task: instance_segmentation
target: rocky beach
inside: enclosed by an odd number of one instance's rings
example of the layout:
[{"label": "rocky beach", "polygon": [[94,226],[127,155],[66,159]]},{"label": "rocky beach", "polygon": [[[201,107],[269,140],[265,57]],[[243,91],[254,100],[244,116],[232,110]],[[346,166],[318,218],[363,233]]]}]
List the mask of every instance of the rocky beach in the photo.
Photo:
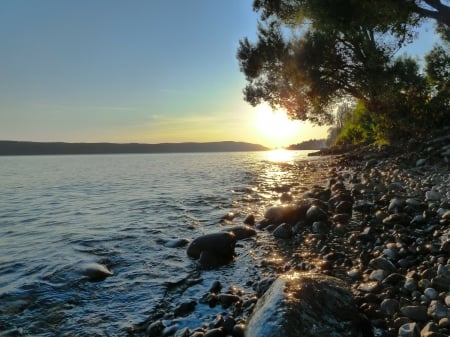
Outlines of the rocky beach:
[{"label": "rocky beach", "polygon": [[[450,130],[443,128],[428,137],[390,146],[361,146],[320,151],[321,159],[293,164],[287,171],[309,171],[311,180],[318,182],[306,190],[297,187],[294,173],[281,185],[270,187],[277,200],[269,199],[263,213],[225,214],[216,233],[206,234],[189,242],[186,253],[197,263],[197,272],[176,286],[177,304],[164,303],[146,321],[130,330],[130,335],[149,336],[241,337],[272,336],[368,336],[437,337],[450,335]],[[227,285],[226,275],[246,263],[246,273],[242,275],[242,284]],[[211,270],[218,271],[224,278],[212,280],[207,290],[197,287]],[[193,317],[199,322],[196,327],[183,325]]]}]

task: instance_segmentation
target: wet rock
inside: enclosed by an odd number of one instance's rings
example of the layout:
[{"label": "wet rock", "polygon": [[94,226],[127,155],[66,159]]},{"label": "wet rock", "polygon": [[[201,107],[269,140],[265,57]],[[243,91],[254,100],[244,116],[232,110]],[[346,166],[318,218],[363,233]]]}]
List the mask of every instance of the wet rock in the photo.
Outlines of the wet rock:
[{"label": "wet rock", "polygon": [[220,219],[224,220],[231,221],[235,218],[235,213],[231,212],[229,212]]},{"label": "wet rock", "polygon": [[189,302],[184,302],[182,303],[174,309],[174,315],[177,317],[181,316],[185,316],[192,312],[195,309],[196,303],[197,305],[196,301],[187,301]]},{"label": "wet rock", "polygon": [[285,192],[280,195],[280,199],[281,203],[285,204],[288,203],[292,202],[293,201],[293,197],[291,193],[287,192]]},{"label": "wet rock", "polygon": [[224,337],[225,335],[225,333],[222,327],[218,327],[220,328],[211,329],[207,331],[204,335],[204,337]]},{"label": "wet rock", "polygon": [[256,232],[252,227],[244,225],[236,225],[238,226],[228,227],[230,228],[225,228],[224,231],[232,233],[235,235],[236,240],[241,240],[249,238],[257,234],[256,233]]},{"label": "wet rock", "polygon": [[330,229],[327,224],[321,221],[317,221],[312,224],[312,232],[316,234],[320,234],[323,235],[328,233]]},{"label": "wet rock", "polygon": [[284,239],[288,239],[292,237],[293,233],[290,225],[285,223],[281,223],[273,232],[273,236],[277,238]]},{"label": "wet rock", "polygon": [[255,218],[256,217],[252,214],[250,214],[244,219],[243,223],[247,225],[254,226],[256,221]]},{"label": "wet rock", "polygon": [[311,223],[315,222],[316,221],[325,221],[328,219],[328,215],[327,214],[323,209],[318,206],[313,205],[307,210],[306,215],[306,220]]},{"label": "wet rock", "polygon": [[373,281],[371,282],[365,282],[360,284],[357,288],[359,291],[367,293],[376,293],[380,291],[382,289],[377,281]]},{"label": "wet rock", "polygon": [[148,325],[146,329],[146,332],[149,337],[160,336],[165,327],[161,320],[158,320]]},{"label": "wet rock", "polygon": [[236,240],[236,238],[234,234],[227,232],[221,232],[217,233],[207,234],[197,238],[191,242],[187,249],[187,253],[189,257],[196,258],[200,258],[200,254],[204,251],[208,252],[210,255],[231,259],[234,255],[234,251]]},{"label": "wet rock", "polygon": [[233,304],[240,301],[240,297],[236,295],[228,294],[220,294],[218,297],[219,300],[223,308],[227,308],[231,306]]},{"label": "wet rock", "polygon": [[246,330],[246,337],[273,337],[277,336],[292,337],[301,336],[306,337],[311,336],[331,336],[335,337],[352,336],[352,329],[358,325],[357,319],[359,316],[353,302],[353,297],[351,292],[341,280],[329,276],[318,274],[311,274],[294,273],[280,276],[259,300],[252,315],[249,320]]},{"label": "wet rock", "polygon": [[219,282],[221,281],[215,280],[212,284],[209,290],[210,293],[215,293],[215,294],[219,293],[222,288],[222,284]]},{"label": "wet rock", "polygon": [[112,276],[113,272],[112,271],[108,269],[108,267],[102,264],[93,262],[94,263],[83,263],[79,265],[77,269],[80,274],[85,276],[87,277],[89,281],[95,282],[102,281],[108,277]]},{"label": "wet rock", "polygon": [[236,324],[233,328],[232,332],[232,336],[235,337],[244,337],[245,333],[245,325],[243,324]]},{"label": "wet rock", "polygon": [[351,217],[351,212],[349,213],[343,213],[335,214],[332,218],[335,223],[342,223],[346,224],[350,221]]},{"label": "wet rock", "polygon": [[228,263],[232,260],[232,257],[225,256],[219,255],[214,254],[208,251],[202,251],[198,260],[198,263],[201,269],[211,269],[219,267]]},{"label": "wet rock", "polygon": [[190,335],[190,330],[187,328],[182,328],[184,329],[177,330],[173,337],[189,337]]},{"label": "wet rock", "polygon": [[393,263],[387,259],[382,257],[378,257],[380,258],[375,258],[369,261],[369,266],[376,269],[380,269],[384,270],[389,273],[393,273],[397,272],[397,269]]},{"label": "wet rock", "polygon": [[283,223],[288,223],[292,224],[300,220],[304,217],[305,210],[301,207],[297,205],[287,205],[283,206],[274,206],[267,209],[263,217],[268,220],[270,224],[275,224],[277,225]]},{"label": "wet rock", "polygon": [[172,248],[177,248],[186,246],[189,242],[189,240],[187,239],[182,238],[180,239],[174,239],[170,240],[165,243],[164,244],[165,247]]},{"label": "wet rock", "polygon": [[336,213],[345,214],[351,214],[352,212],[353,207],[353,203],[348,201],[342,201],[336,206],[335,211]]}]

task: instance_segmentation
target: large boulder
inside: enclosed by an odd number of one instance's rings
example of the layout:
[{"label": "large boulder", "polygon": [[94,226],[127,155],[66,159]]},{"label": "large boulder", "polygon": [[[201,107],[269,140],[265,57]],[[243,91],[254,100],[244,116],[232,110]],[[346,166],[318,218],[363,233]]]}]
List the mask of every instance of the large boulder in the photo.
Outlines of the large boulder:
[{"label": "large boulder", "polygon": [[367,321],[363,320],[359,314],[354,303],[353,295],[344,282],[336,278],[321,274],[301,273],[289,273],[278,278],[259,300],[248,322],[245,337],[252,337],[315,337],[319,336],[340,337],[372,336],[372,332]]},{"label": "large boulder", "polygon": [[200,258],[201,252],[207,252],[209,256],[215,256],[226,259],[232,259],[234,255],[234,251],[236,240],[236,236],[231,232],[219,232],[215,233],[207,234],[194,239],[187,248],[187,254],[191,257],[196,259]]}]

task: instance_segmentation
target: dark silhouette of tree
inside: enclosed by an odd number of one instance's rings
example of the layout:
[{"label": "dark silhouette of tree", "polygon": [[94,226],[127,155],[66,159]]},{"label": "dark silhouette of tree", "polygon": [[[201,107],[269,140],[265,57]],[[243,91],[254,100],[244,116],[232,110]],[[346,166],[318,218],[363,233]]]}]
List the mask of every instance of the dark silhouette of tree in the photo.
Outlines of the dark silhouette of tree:
[{"label": "dark silhouette of tree", "polygon": [[376,1],[366,0],[255,0],[253,6],[260,15],[257,41],[253,43],[246,38],[241,40],[237,55],[241,70],[246,76],[247,84],[244,90],[244,99],[254,106],[264,101],[274,108],[283,108],[292,119],[309,120],[318,124],[331,124],[333,120],[333,107],[344,97],[351,97],[365,106],[366,114],[375,114],[369,119],[379,128],[393,129],[400,126],[406,130],[402,123],[408,122],[409,112],[412,108],[416,123],[424,120],[423,114],[429,113],[423,106],[434,94],[427,86],[427,77],[423,75],[415,61],[407,58],[396,59],[395,55],[401,48],[415,39],[418,28],[425,19],[432,18],[439,24],[439,31],[445,39],[448,34],[448,12],[450,8],[441,1],[383,0]]}]

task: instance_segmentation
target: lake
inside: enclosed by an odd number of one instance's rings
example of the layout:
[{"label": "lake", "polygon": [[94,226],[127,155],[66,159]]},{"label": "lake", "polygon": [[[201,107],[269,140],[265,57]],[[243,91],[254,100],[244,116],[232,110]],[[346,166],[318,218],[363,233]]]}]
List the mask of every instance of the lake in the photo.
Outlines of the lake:
[{"label": "lake", "polygon": [[[242,243],[237,248],[237,259],[230,267],[198,273],[195,262],[186,255],[186,247],[170,248],[165,245],[168,241],[179,238],[191,240],[202,234],[220,230],[226,223],[221,219],[229,212],[236,214],[231,224],[240,224],[249,213],[260,219],[266,206],[277,203],[279,196],[276,188],[287,184],[300,192],[320,179],[298,163],[307,160],[318,160],[307,157],[307,151],[284,152],[185,153],[179,154],[99,155],[0,157],[0,336],[123,336],[132,326],[145,320],[157,307],[166,306],[169,311],[182,296],[189,297],[209,286],[219,275],[226,284],[245,284],[247,277],[258,277],[251,267],[258,253],[252,254],[256,240]],[[100,282],[91,282],[79,272],[79,265],[91,262],[104,264],[115,274]],[[179,291],[173,286],[189,278],[198,280],[194,286]],[[179,323],[194,327],[203,317]],[[262,233],[257,240],[269,240]]]}]

